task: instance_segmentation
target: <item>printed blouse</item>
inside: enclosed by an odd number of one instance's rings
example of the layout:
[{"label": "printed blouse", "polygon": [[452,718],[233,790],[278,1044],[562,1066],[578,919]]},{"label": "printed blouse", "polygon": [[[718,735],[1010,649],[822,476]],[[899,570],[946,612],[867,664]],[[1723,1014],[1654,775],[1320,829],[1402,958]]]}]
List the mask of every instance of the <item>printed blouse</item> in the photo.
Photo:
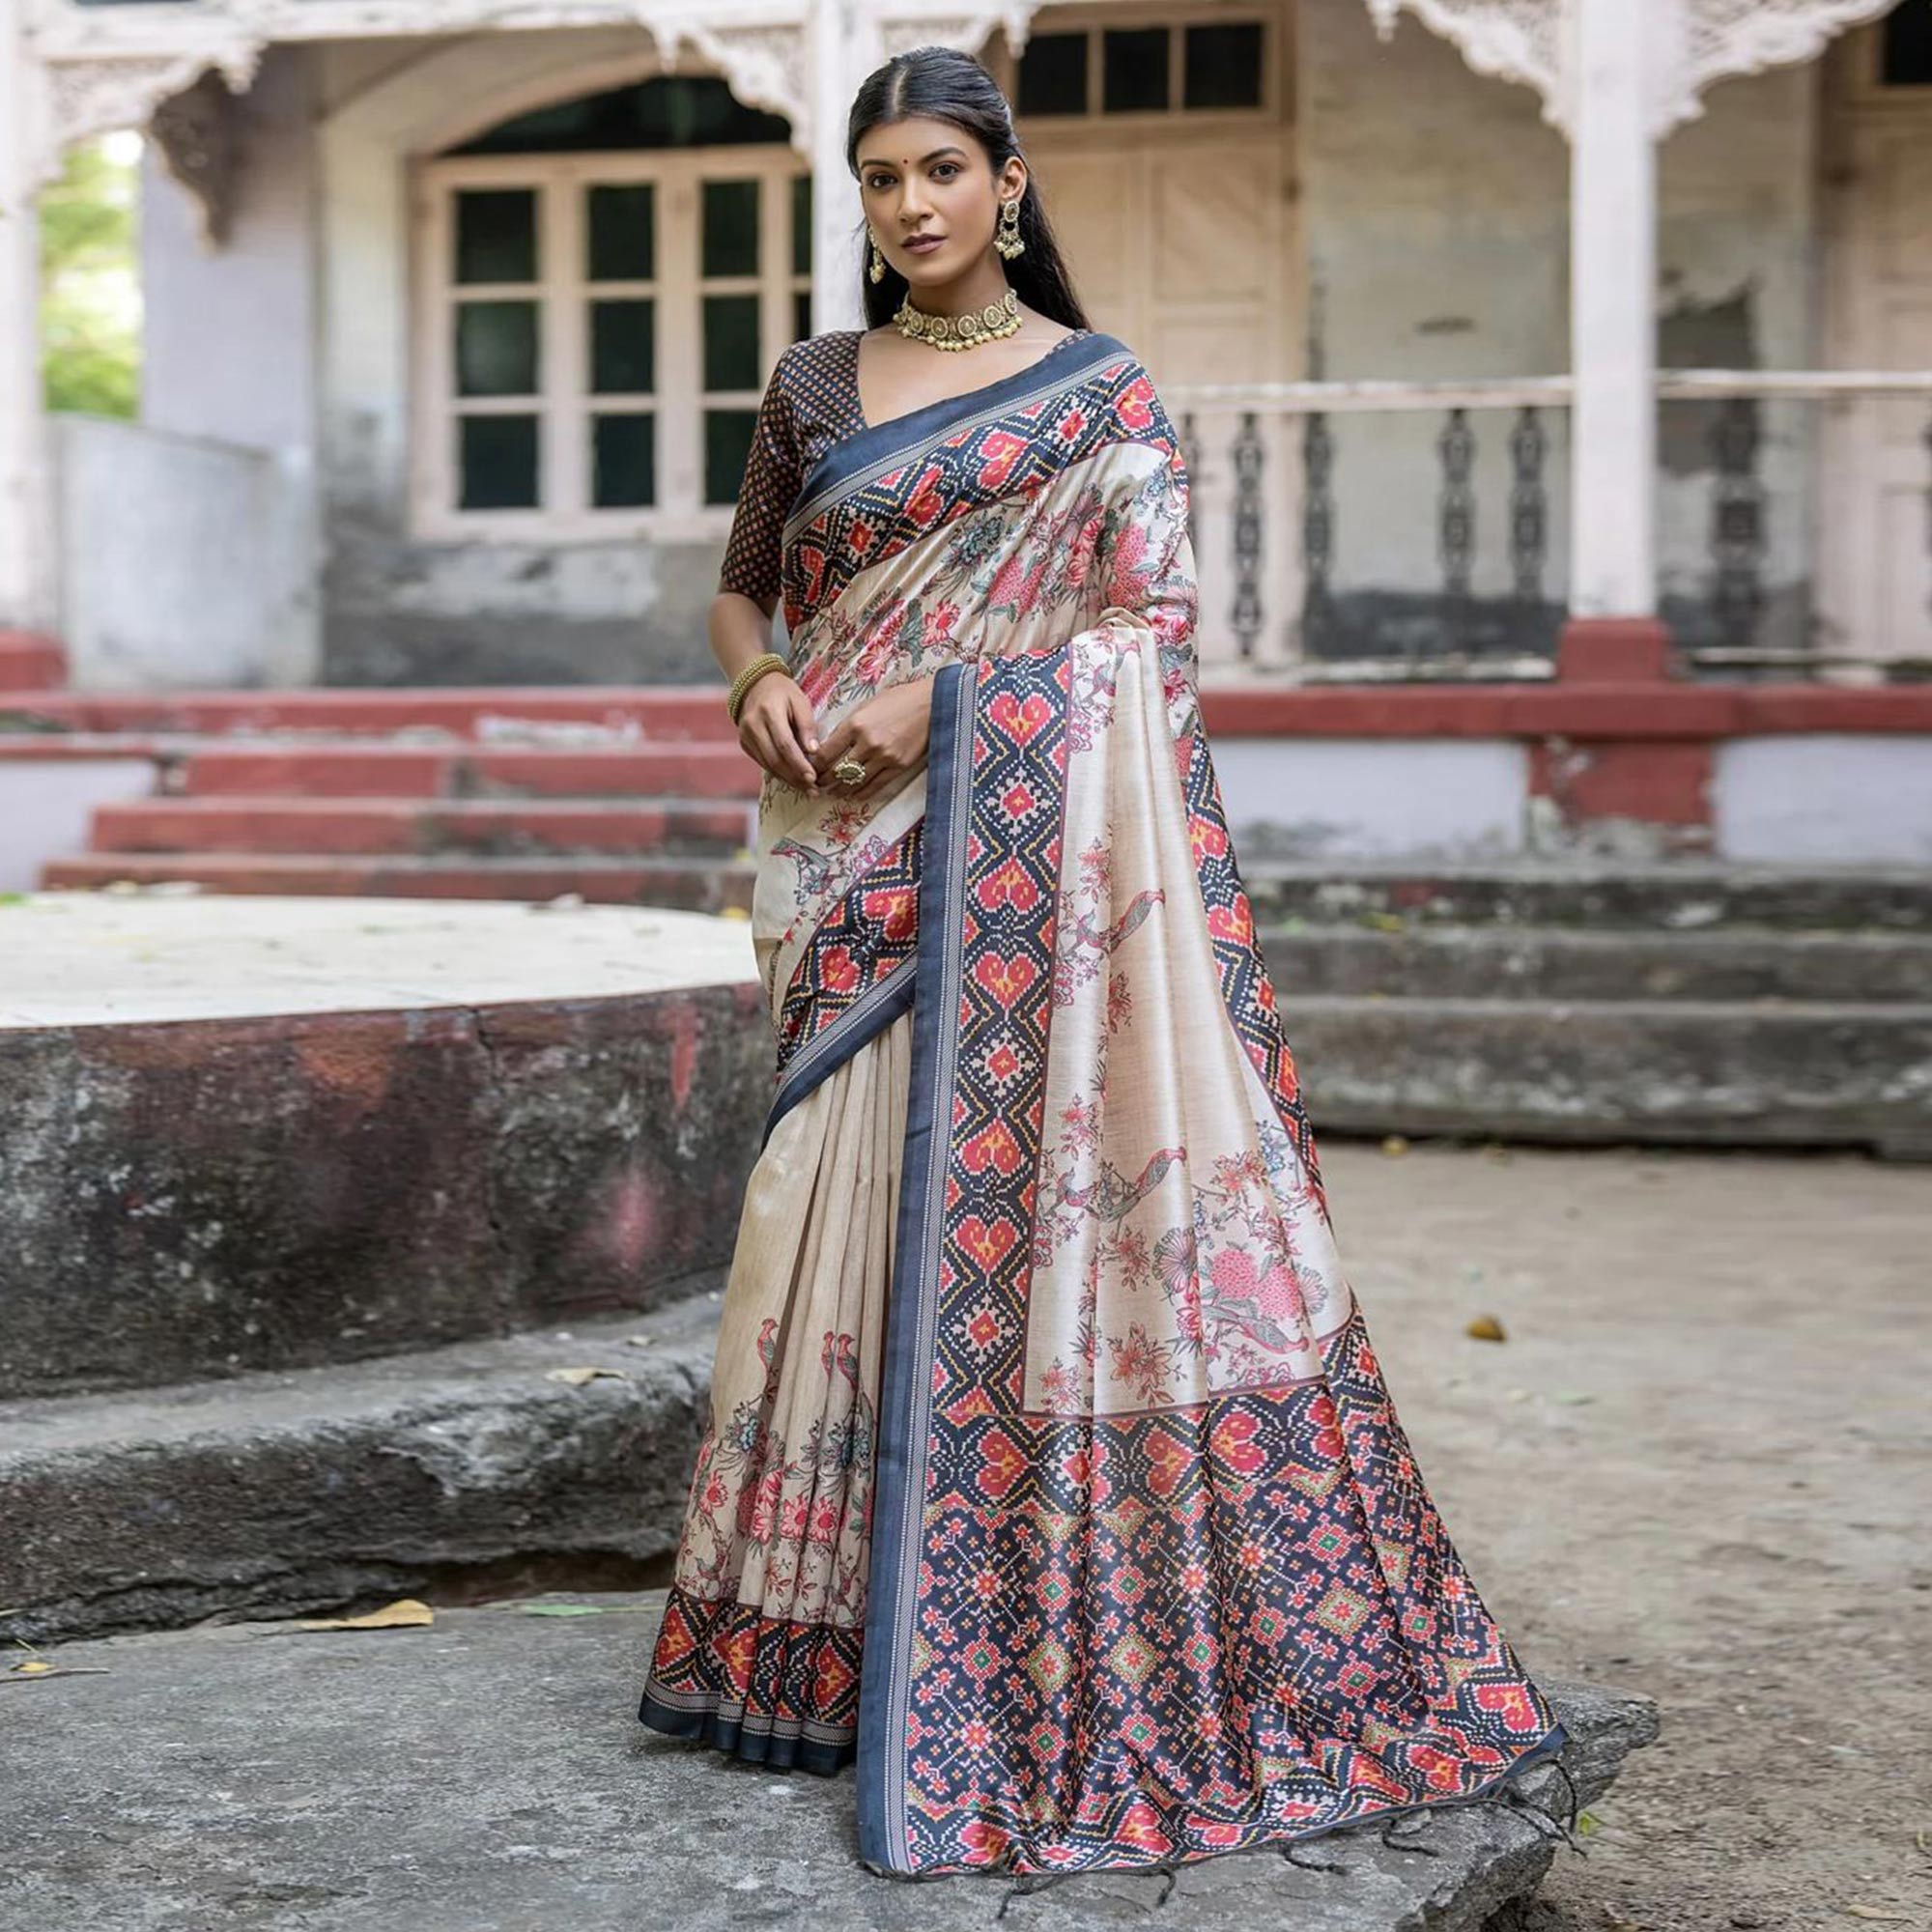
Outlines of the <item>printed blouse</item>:
[{"label": "printed blouse", "polygon": [[804,479],[826,448],[866,426],[858,401],[857,354],[862,329],[830,330],[793,343],[780,355],[761,401],[718,585],[760,602],[780,595],[782,526]]}]

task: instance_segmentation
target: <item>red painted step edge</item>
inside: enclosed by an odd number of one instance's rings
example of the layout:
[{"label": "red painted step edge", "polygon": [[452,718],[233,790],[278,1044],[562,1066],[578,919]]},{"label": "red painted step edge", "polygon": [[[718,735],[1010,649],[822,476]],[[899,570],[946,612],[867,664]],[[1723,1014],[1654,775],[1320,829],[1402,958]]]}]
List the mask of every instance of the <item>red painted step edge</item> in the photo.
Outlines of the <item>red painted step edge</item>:
[{"label": "red painted step edge", "polygon": [[0,628],[0,693],[20,692],[42,692],[59,688],[66,683],[68,668],[64,652],[57,639],[36,633]]},{"label": "red painted step edge", "polygon": [[[1630,681],[1508,682],[1472,686],[1332,686],[1270,689],[1203,684],[1201,706],[1210,734],[1228,737],[1439,737],[1711,738],[1792,731],[1932,732],[1932,686],[1714,685],[1636,678]],[[7,710],[71,730],[212,733],[307,729],[385,735],[412,726],[448,730],[451,752],[481,743],[493,755],[572,750],[624,753],[682,745],[733,746],[736,742],[717,694],[708,688],[614,686],[113,694],[41,693]],[[478,726],[492,718],[535,725],[578,724],[610,730],[618,742],[595,746],[527,745],[475,738]]]},{"label": "red painted step edge", "polygon": [[507,725],[575,725],[601,728],[631,744],[690,741],[736,743],[719,692],[706,687],[568,686],[564,687],[229,690],[113,694],[57,693],[16,709],[73,729],[195,732],[270,731],[302,729],[388,734],[409,726],[440,728],[475,743],[479,728],[497,719]]},{"label": "red painted step edge", "polygon": [[350,745],[282,748],[204,746],[186,753],[178,789],[185,796],[283,795],[318,798],[383,797],[487,799],[668,796],[708,799],[755,799],[763,774],[738,745],[688,742],[669,742],[636,751],[465,748],[421,751],[403,745]]}]

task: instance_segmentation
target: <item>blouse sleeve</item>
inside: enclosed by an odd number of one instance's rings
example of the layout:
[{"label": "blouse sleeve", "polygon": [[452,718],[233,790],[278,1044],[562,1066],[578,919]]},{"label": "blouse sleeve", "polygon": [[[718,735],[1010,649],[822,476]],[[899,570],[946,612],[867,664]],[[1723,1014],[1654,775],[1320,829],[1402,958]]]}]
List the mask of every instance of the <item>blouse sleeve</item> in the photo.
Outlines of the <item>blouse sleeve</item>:
[{"label": "blouse sleeve", "polygon": [[802,482],[795,421],[787,389],[787,356],[781,356],[770,377],[759,408],[718,584],[719,590],[739,592],[761,604],[781,594],[781,528]]}]

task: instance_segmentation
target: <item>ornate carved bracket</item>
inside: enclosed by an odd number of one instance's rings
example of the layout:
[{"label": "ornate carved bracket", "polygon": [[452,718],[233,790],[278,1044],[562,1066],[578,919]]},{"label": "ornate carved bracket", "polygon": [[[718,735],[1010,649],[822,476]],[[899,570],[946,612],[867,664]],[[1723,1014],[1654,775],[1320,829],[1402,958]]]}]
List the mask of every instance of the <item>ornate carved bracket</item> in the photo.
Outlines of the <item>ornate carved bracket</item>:
[{"label": "ornate carved bracket", "polygon": [[706,24],[693,19],[688,9],[648,4],[647,0],[632,9],[639,23],[647,27],[668,53],[677,39],[687,40],[723,73],[736,98],[747,104],[782,116],[792,125],[791,146],[809,155],[811,130],[809,31],[803,23]]},{"label": "ornate carved bracket", "polygon": [[1894,0],[1678,0],[1669,10],[1675,16],[1679,39],[1658,103],[1661,126],[1664,129],[1702,111],[1698,97],[1710,84],[1726,77],[1807,61],[1819,55],[1834,37],[1889,12]]},{"label": "ornate carved bracket", "polygon": [[155,110],[148,128],[170,174],[195,197],[200,209],[200,235],[204,246],[213,249],[226,244],[240,174],[241,148],[238,99],[218,71],[205,70],[190,87],[164,99]]},{"label": "ornate carved bracket", "polygon": [[973,9],[958,9],[920,15],[891,13],[881,21],[879,34],[882,55],[887,58],[922,45],[944,44],[978,53],[996,28],[1003,29],[1008,43],[1016,53],[1024,46],[1033,16],[1044,0],[1002,0]]},{"label": "ornate carved bracket", "polygon": [[216,241],[225,231],[235,183],[233,143],[217,121],[217,75],[233,96],[248,89],[268,44],[349,36],[636,24],[650,33],[668,56],[684,41],[721,71],[740,99],[789,119],[797,147],[809,151],[810,114],[808,0],[799,0],[796,18],[774,18],[771,7],[742,10],[762,16],[734,22],[728,4],[702,11],[686,0],[334,0],[325,8],[303,0],[206,0],[190,20],[92,16],[82,37],[71,11],[43,1],[34,47],[44,64],[43,133],[33,159],[36,185],[58,179],[66,146],[102,131],[153,124],[173,172],[204,201],[204,235]]},{"label": "ornate carved bracket", "polygon": [[[1702,92],[1719,79],[1811,59],[1837,34],[1888,12],[1893,0],[1628,0],[1647,9],[1655,54],[1652,128],[1660,138],[1679,124],[1702,114]],[[1575,76],[1572,71],[1573,18],[1577,0],[1366,0],[1379,33],[1386,39],[1405,9],[1434,32],[1455,44],[1473,71],[1530,85],[1542,96],[1545,118],[1568,131],[1573,124]]]},{"label": "ornate carved bracket", "polygon": [[1571,0],[1367,0],[1380,38],[1389,39],[1405,7],[1429,30],[1454,44],[1473,71],[1532,86],[1543,97],[1546,118],[1563,124],[1565,14]]}]

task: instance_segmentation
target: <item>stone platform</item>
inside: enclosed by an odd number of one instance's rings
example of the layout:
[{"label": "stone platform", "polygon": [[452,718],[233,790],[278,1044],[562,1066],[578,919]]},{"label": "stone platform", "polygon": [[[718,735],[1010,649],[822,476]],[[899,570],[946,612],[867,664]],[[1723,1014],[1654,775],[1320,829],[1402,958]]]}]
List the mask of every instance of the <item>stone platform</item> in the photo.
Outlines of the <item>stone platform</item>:
[{"label": "stone platform", "polygon": [[744,922],[646,909],[216,898],[142,895],[34,895],[0,902],[0,1194],[8,1202],[8,1239],[0,1245],[0,1399],[135,1387],[367,1358],[554,1321],[655,1305],[724,1258],[773,1082],[773,1052]]},{"label": "stone platform", "polygon": [[[45,1653],[55,1665],[106,1672],[1,1686],[0,1787],[8,1792],[8,1857],[0,1865],[0,1926],[20,1932],[207,1932],[213,1926],[301,1932],[589,1932],[804,1925],[941,1932],[994,1923],[1063,1932],[1146,1921],[1204,1932],[1476,1932],[1498,1908],[1532,1891],[1560,1848],[1548,1824],[1493,1804],[1440,1811],[1402,1826],[1396,1850],[1371,1829],[1332,1834],[1301,1852],[1340,1870],[1297,1870],[1269,1848],[1154,1872],[1066,1877],[1046,1885],[975,1873],[916,1882],[872,1875],[857,1860],[853,1775],[775,1774],[643,1729],[633,1715],[663,1592],[571,1596],[594,1614],[530,1615],[537,1600],[438,1612],[432,1628],[318,1634],[259,1622],[67,1645]],[[1588,1686],[1548,1687],[1575,1741],[1564,1758],[1585,1804],[1601,1796],[1630,1752],[1655,1736],[1656,1713],[1645,1700]],[[1523,1794],[1566,1810],[1554,1772],[1525,1773]]]}]

